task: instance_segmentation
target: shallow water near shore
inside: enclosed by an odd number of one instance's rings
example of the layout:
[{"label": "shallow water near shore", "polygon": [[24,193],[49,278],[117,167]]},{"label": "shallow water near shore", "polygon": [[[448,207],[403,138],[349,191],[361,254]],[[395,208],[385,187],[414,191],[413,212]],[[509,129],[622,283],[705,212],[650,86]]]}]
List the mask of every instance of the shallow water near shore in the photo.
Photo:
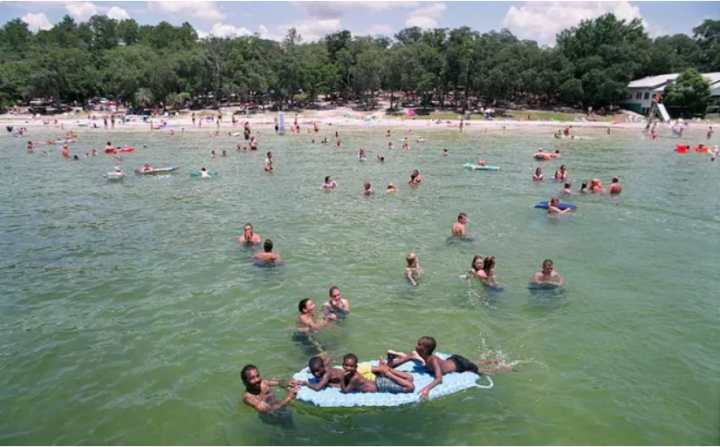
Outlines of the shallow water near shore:
[{"label": "shallow water near shore", "polygon": [[[108,155],[63,162],[58,148],[48,147],[49,157],[25,153],[25,140],[0,137],[0,246],[0,443],[5,444],[540,444],[717,444],[720,427],[720,340],[718,294],[720,287],[720,161],[711,164],[707,155],[671,153],[678,140],[649,141],[638,132],[577,131],[582,140],[554,140],[548,130],[463,134],[451,130],[413,131],[428,142],[411,144],[411,151],[387,150],[384,129],[374,128],[341,131],[343,149],[309,143],[327,134],[275,136],[263,129],[258,153],[238,153],[233,150],[242,137],[208,138],[205,132],[172,137],[166,133],[82,131],[71,153],[83,154],[106,143],[136,146],[136,153],[124,156],[125,182],[107,183],[101,176],[117,163]],[[299,299],[327,300],[329,286],[338,285],[351,304],[351,316],[317,337],[336,361],[349,351],[364,359],[378,358],[389,348],[409,351],[422,334],[436,337],[439,351],[475,358],[501,358],[516,365],[517,372],[497,374],[493,390],[471,390],[428,403],[389,409],[327,409],[292,403],[290,419],[262,419],[239,401],[244,390],[238,374],[245,363],[256,364],[265,378],[286,378],[307,365],[307,353],[291,341]],[[613,175],[618,175],[625,190],[620,197],[576,196],[577,212],[553,218],[532,206],[559,193],[561,185],[549,180],[561,163],[567,165],[574,190],[591,177],[600,177],[607,188]],[[236,243],[245,222],[253,222],[256,233],[273,240],[286,265],[266,270],[252,264],[252,252]],[[494,255],[503,290],[489,291],[462,278],[475,254]],[[527,281],[548,257],[568,283],[559,291],[529,290]],[[404,278],[405,253],[416,252],[425,273],[414,290]],[[137,177],[131,171],[145,163],[181,167],[172,177]],[[467,212],[472,241],[447,240],[458,212]],[[537,148],[564,153],[558,161],[536,163],[530,158]],[[462,170],[462,165],[480,158],[502,169],[496,172]],[[209,181],[189,176],[189,171],[204,166],[220,173]],[[340,187],[329,193],[319,189],[325,175],[333,175]],[[267,149],[276,155],[274,175],[262,171]],[[404,184],[416,168],[426,181],[416,189]],[[688,132],[681,142],[705,142],[703,129]],[[530,181],[535,167],[542,166],[546,181],[538,185]],[[33,131],[32,140],[58,138],[59,132]],[[387,197],[382,191],[389,182],[400,185],[399,193]],[[362,196],[363,181],[372,181],[376,195]],[[368,151],[368,162],[357,162],[358,148]],[[229,154],[211,161],[210,150]],[[400,130],[391,139],[399,148]],[[379,149],[386,162],[374,160]]]}]

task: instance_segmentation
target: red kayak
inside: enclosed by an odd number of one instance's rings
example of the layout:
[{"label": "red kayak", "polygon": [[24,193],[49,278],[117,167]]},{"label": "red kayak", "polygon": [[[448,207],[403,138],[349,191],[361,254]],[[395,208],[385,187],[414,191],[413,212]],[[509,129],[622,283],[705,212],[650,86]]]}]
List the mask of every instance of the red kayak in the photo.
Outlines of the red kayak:
[{"label": "red kayak", "polygon": [[131,153],[135,151],[134,147],[124,147],[122,148],[111,148],[105,149],[105,153],[109,154],[124,153]]}]

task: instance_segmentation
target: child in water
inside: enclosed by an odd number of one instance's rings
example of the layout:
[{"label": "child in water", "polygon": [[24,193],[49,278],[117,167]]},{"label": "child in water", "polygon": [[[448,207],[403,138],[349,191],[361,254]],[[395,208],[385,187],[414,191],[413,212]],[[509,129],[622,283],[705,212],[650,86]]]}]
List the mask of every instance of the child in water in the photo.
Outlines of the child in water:
[{"label": "child in water", "polygon": [[537,183],[542,182],[543,178],[543,175],[539,166],[538,169],[537,167],[535,173],[533,176],[533,181]]},{"label": "child in water", "polygon": [[565,183],[561,193],[565,195],[572,195],[571,189],[571,184],[569,183]]},{"label": "child in water", "polygon": [[411,253],[406,255],[406,260],[407,264],[406,271],[406,276],[411,283],[413,287],[417,287],[417,280],[419,276],[423,273],[423,269],[419,265],[417,254]]}]

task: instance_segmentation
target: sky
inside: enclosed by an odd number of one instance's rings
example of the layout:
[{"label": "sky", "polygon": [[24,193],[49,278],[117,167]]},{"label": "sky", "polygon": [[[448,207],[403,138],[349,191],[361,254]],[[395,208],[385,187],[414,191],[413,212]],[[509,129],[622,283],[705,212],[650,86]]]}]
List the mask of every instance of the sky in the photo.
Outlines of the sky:
[{"label": "sky", "polygon": [[19,17],[28,24],[31,30],[48,29],[68,14],[81,23],[96,14],[103,14],[119,20],[133,18],[140,24],[155,24],[164,20],[174,25],[190,22],[202,37],[209,35],[224,37],[258,34],[265,38],[281,40],[289,28],[295,27],[305,41],[317,40],[327,34],[346,29],[357,35],[379,35],[392,36],[401,29],[411,26],[452,28],[467,26],[482,33],[507,28],[520,38],[534,40],[543,45],[554,46],[556,34],[563,29],[579,24],[581,20],[594,18],[609,12],[622,19],[642,18],[650,37],[680,33],[692,35],[692,29],[707,18],[717,19],[720,15],[719,2],[661,2],[595,1],[563,2],[551,1],[529,2],[377,1],[342,1],[330,2],[298,1],[228,2],[206,1],[156,1],[138,2],[116,1],[57,1],[17,2],[0,0],[0,24]]}]

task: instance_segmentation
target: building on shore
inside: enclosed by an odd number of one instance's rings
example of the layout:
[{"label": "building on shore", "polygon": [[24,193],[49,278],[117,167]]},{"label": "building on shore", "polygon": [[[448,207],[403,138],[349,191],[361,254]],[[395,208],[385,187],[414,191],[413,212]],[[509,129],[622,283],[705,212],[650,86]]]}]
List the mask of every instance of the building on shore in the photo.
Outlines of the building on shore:
[{"label": "building on shore", "polygon": [[[646,116],[651,107],[653,96],[657,93],[662,93],[667,85],[676,81],[680,73],[662,75],[647,77],[633,81],[628,84],[628,95],[625,101],[619,104],[624,108]],[[720,72],[714,73],[705,73],[701,75],[709,82],[713,98],[713,104],[720,103]]]}]

